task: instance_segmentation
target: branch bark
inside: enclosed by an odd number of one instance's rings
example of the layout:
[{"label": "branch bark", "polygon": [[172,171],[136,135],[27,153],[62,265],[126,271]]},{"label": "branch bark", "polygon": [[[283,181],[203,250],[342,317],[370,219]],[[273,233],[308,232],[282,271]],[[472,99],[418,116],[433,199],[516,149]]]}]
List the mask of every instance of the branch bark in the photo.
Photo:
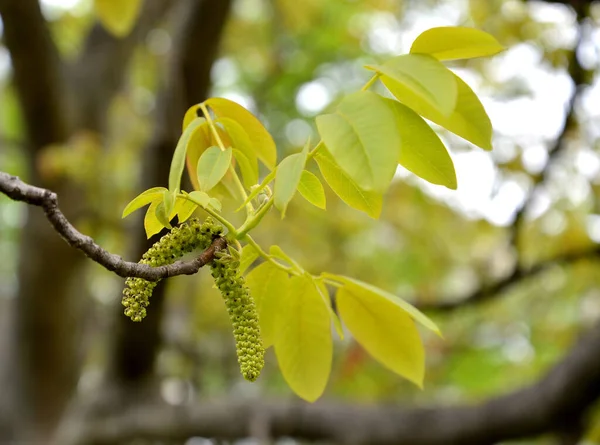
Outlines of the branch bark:
[{"label": "branch bark", "polygon": [[486,302],[498,298],[512,287],[521,284],[525,280],[539,275],[555,267],[563,266],[573,264],[580,261],[600,258],[600,246],[588,250],[572,252],[562,255],[551,260],[541,262],[529,268],[517,268],[508,276],[486,287],[481,288],[466,296],[460,299],[451,301],[441,301],[416,303],[416,305],[420,310],[431,311],[449,312],[463,307]]},{"label": "branch bark", "polygon": [[419,445],[482,445],[547,433],[559,432],[572,419],[578,419],[600,395],[600,324],[580,341],[561,362],[556,365],[538,382],[525,388],[480,404],[430,408],[407,409],[390,406],[359,406],[320,402],[313,404],[258,400],[224,400],[183,407],[143,404],[111,412],[108,417],[90,422],[80,432],[81,436],[72,443],[98,445],[116,443],[142,438],[150,440],[184,440],[193,436],[233,439],[248,437],[254,422],[259,419],[267,425],[271,438],[288,437],[311,440],[324,440],[353,445],[367,444],[372,445],[404,444]]},{"label": "branch bark", "polygon": [[197,273],[199,269],[214,259],[214,254],[218,251],[226,248],[226,242],[224,238],[217,238],[209,248],[192,261],[179,261],[167,266],[153,267],[143,264],[124,261],[120,256],[110,253],[99,246],[92,238],[77,231],[60,210],[58,206],[58,199],[55,193],[48,190],[29,185],[19,179],[4,172],[0,172],[0,191],[13,200],[22,201],[31,205],[42,207],[48,220],[58,234],[72,247],[81,251],[92,260],[122,277],[137,277],[152,281],[157,281],[161,279],[181,275],[191,275]]}]

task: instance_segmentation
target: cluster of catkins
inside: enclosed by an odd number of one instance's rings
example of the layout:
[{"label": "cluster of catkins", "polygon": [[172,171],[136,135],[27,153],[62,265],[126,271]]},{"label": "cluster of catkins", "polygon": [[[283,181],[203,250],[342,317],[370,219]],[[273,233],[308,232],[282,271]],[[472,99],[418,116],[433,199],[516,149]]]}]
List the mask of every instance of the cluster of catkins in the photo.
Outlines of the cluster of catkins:
[{"label": "cluster of catkins", "polygon": [[[145,264],[155,267],[171,264],[180,258],[185,254],[197,249],[206,249],[212,242],[214,238],[222,234],[223,228],[208,217],[204,223],[194,218],[183,224],[174,228],[153,245],[143,256],[139,263]],[[126,279],[125,288],[123,292],[122,304],[125,308],[124,314],[139,323],[146,315],[146,308],[149,304],[149,299],[158,282],[147,281],[141,278],[130,277]]]},{"label": "cluster of catkins", "polygon": [[[264,365],[264,350],[260,335],[257,310],[243,277],[239,272],[239,261],[227,252],[218,252],[210,265],[215,284],[223,296],[233,327],[239,365],[244,378],[254,382],[258,377]],[[206,249],[216,237],[222,235],[223,228],[208,217],[204,224],[194,218],[176,228],[164,236],[147,251],[140,262],[155,267],[171,264],[185,254],[197,249]],[[141,321],[145,316],[150,297],[158,282],[153,282],[138,278],[127,278],[122,301],[126,315],[134,321]]]},{"label": "cluster of catkins", "polygon": [[246,380],[255,381],[258,377],[264,365],[264,356],[265,352],[261,340],[257,310],[253,299],[243,277],[239,271],[240,262],[225,252],[220,252],[211,264],[212,276],[225,301],[228,312],[233,325],[233,330],[236,343],[237,354],[241,372]]}]

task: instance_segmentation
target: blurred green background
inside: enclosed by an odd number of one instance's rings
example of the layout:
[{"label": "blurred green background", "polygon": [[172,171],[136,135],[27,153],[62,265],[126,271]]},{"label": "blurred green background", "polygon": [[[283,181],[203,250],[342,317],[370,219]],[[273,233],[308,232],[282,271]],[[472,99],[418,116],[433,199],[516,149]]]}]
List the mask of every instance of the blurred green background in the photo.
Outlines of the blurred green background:
[{"label": "blurred green background", "polygon": [[[439,131],[457,165],[458,191],[429,185],[400,167],[377,221],[346,206],[327,188],[327,212],[313,207],[297,195],[283,220],[273,211],[254,233],[261,245],[279,244],[311,272],[329,271],[353,276],[388,290],[413,303],[435,308],[427,313],[440,325],[444,339],[422,331],[428,361],[423,391],[376,364],[350,337],[335,343],[333,371],[323,400],[423,406],[478,402],[536,382],[600,316],[599,258],[577,255],[600,243],[600,88],[597,75],[600,58],[600,6],[581,7],[580,16],[564,2],[504,0],[234,0],[230,6],[210,76],[209,95],[234,99],[258,115],[276,140],[280,159],[302,147],[309,136],[315,141],[314,117],[360,86],[371,76],[362,66],[407,52],[414,37],[429,27],[455,25],[478,27],[492,34],[509,49],[494,58],[450,63],[482,99],[495,128],[494,152],[486,153],[444,131]],[[8,48],[0,48],[0,169],[35,183],[67,182],[77,193],[71,206],[76,226],[108,250],[133,261],[132,240],[141,237],[139,221],[119,219],[124,205],[144,187],[148,149],[161,116],[161,96],[178,42],[177,12],[184,6],[176,4],[138,36],[118,87],[109,100],[99,129],[75,124],[66,138],[32,151],[29,147],[33,129],[22,112]],[[176,407],[218,397],[295,399],[279,373],[274,354],[269,349],[265,371],[257,383],[249,384],[239,375],[229,321],[223,303],[205,270],[195,276],[170,278],[158,325],[157,350],[152,373],[163,401]],[[70,397],[102,391],[123,280],[89,261],[77,270],[69,291],[80,295],[76,304],[78,365]],[[0,310],[10,324],[24,274],[18,270],[37,251],[22,249],[29,209],[0,195]],[[77,62],[96,19],[91,0],[44,0],[40,5],[64,63]],[[463,304],[451,311],[435,310],[436,304],[457,302],[511,275],[517,267],[524,271],[536,264],[552,263],[541,272],[516,279],[481,302]],[[591,420],[577,443],[600,443],[600,431]],[[510,443],[557,444],[553,435]],[[206,42],[198,40],[188,56],[201,58]],[[37,283],[38,292],[45,293],[44,282]],[[235,203],[223,202],[230,211]]]}]

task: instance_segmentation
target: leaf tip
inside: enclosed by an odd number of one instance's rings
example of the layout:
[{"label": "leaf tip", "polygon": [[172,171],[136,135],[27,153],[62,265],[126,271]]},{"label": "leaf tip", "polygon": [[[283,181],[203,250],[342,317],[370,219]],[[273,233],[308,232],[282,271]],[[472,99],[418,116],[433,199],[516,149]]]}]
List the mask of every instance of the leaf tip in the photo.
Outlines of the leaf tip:
[{"label": "leaf tip", "polygon": [[446,185],[447,188],[451,190],[456,190],[458,189],[458,185],[456,177],[453,177]]}]

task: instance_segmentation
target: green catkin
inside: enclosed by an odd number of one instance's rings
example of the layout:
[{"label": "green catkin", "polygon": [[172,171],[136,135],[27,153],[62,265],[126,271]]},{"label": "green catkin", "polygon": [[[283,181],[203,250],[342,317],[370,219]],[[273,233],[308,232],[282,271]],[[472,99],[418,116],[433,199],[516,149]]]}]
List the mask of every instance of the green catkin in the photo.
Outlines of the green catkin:
[{"label": "green catkin", "polygon": [[261,339],[256,306],[245,283],[243,276],[238,272],[240,263],[225,252],[221,252],[211,264],[212,273],[216,286],[220,291],[225,301],[228,312],[233,325],[233,329],[239,365],[242,374],[246,380],[255,381],[258,377],[264,365],[264,349]]},{"label": "green catkin", "polygon": [[[208,217],[204,223],[194,218],[183,224],[174,228],[153,245],[143,256],[139,263],[156,267],[171,264],[185,254],[197,249],[205,249],[212,243],[213,239],[221,235],[223,228]],[[139,322],[146,316],[146,308],[149,304],[149,299],[158,282],[147,281],[141,278],[126,278],[125,288],[123,292],[122,304],[125,308],[124,313],[134,321]]]}]

